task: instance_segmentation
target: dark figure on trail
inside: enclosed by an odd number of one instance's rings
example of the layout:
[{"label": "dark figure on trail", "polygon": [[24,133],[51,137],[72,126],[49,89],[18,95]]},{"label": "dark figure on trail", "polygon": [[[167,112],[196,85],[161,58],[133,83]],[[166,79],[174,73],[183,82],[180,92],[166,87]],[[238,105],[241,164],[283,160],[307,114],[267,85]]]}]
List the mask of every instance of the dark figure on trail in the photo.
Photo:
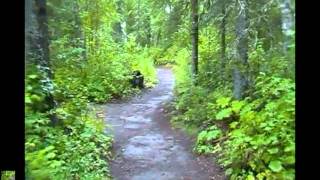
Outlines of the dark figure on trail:
[{"label": "dark figure on trail", "polygon": [[133,88],[139,87],[140,89],[144,88],[144,78],[140,71],[138,70],[137,70],[133,72],[133,76],[131,80],[131,85],[132,83]]}]

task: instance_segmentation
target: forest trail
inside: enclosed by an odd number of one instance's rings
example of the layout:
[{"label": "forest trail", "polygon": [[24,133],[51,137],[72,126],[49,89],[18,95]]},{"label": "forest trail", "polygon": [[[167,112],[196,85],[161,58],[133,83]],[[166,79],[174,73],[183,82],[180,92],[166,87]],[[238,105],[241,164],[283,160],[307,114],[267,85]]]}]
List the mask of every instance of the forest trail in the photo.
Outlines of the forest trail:
[{"label": "forest trail", "polygon": [[111,164],[111,173],[115,180],[188,180],[206,180],[213,179],[220,180],[225,179],[223,172],[219,167],[212,162],[212,158],[199,157],[192,153],[192,143],[189,137],[180,132],[171,128],[169,120],[164,110],[164,105],[171,100],[173,96],[174,78],[171,70],[166,68],[158,68],[157,71],[159,82],[155,87],[142,93],[141,96],[137,97],[125,102],[112,103],[105,105],[106,123],[112,127],[115,140],[114,147],[115,156]]}]

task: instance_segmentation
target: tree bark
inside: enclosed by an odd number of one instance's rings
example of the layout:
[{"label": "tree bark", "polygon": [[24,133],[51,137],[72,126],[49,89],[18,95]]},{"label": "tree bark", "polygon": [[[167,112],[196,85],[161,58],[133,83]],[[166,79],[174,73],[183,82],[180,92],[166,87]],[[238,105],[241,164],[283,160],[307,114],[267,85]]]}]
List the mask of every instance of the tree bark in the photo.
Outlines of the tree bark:
[{"label": "tree bark", "polygon": [[[40,71],[44,74],[42,87],[46,92],[45,102],[49,107],[50,110],[55,108],[56,107],[56,103],[51,92],[52,92],[53,88],[52,80],[53,76],[51,69],[50,61],[49,56],[49,43],[48,22],[47,15],[46,0],[35,0],[35,13],[37,18],[38,32],[39,33],[38,40],[39,48],[40,52],[38,62],[37,64],[40,66]],[[50,115],[51,122],[54,126],[57,122],[57,118],[55,114]]]},{"label": "tree bark", "polygon": [[75,21],[76,27],[76,38],[79,38],[80,41],[76,41],[76,43],[80,43],[75,45],[77,47],[81,47],[83,50],[81,56],[82,60],[86,61],[85,60],[87,59],[86,51],[86,47],[84,34],[82,29],[82,25],[79,13],[79,6],[77,1],[75,0],[73,2],[73,9]]},{"label": "tree bark", "polygon": [[237,48],[237,53],[236,62],[233,71],[234,85],[234,89],[233,93],[235,99],[241,99],[244,97],[244,93],[246,89],[248,84],[247,80],[247,76],[246,72],[248,67],[248,61],[247,63],[248,57],[248,27],[247,13],[248,9],[247,2],[246,0],[239,0],[239,10],[240,10],[239,14],[237,18],[236,26]]},{"label": "tree bark", "polygon": [[195,77],[198,73],[198,1],[196,0],[191,0],[192,16],[192,27],[191,31],[192,47],[192,70],[193,80]]},{"label": "tree bark", "polygon": [[48,23],[46,5],[46,0],[35,0],[36,4],[36,14],[37,18],[38,26],[39,37],[38,42],[40,46],[41,59],[40,57],[39,62],[39,63],[42,67],[46,67],[46,71],[48,75],[49,78],[52,79],[52,73],[50,69],[51,65],[50,66],[49,55],[49,48],[48,29]]},{"label": "tree bark", "polygon": [[31,34],[32,22],[31,24],[32,16],[32,1],[30,0],[25,0],[25,59],[26,65],[29,61],[29,59],[28,55],[30,51],[31,41],[30,36],[31,38]]},{"label": "tree bark", "polygon": [[222,7],[221,12],[223,17],[220,25],[221,37],[221,65],[220,69],[221,73],[220,73],[222,82],[225,82],[224,71],[225,70],[226,58],[225,54],[226,50],[226,11],[225,2],[222,2]]},{"label": "tree bark", "polygon": [[284,52],[286,55],[290,44],[291,37],[290,32],[291,31],[292,31],[294,27],[294,13],[291,12],[291,7],[290,9],[291,4],[290,0],[280,0],[280,5],[281,13],[282,29],[284,36],[284,41],[283,46]]},{"label": "tree bark", "polygon": [[[124,35],[123,31],[124,33],[122,26],[123,23],[120,19],[119,21],[115,23],[113,28],[114,32],[113,34],[114,36],[115,41],[119,43],[123,42],[124,40]],[[120,0],[116,2],[117,9],[117,13],[120,15],[123,14],[122,5],[123,7],[123,2],[124,1]]]}]

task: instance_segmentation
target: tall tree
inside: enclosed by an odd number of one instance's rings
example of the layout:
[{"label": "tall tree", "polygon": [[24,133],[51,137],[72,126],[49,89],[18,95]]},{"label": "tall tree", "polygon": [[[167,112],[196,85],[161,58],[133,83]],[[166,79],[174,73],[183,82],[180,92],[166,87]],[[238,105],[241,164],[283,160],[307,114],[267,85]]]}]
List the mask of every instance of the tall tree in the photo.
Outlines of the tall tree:
[{"label": "tall tree", "polygon": [[292,6],[291,0],[280,0],[279,5],[280,3],[281,13],[282,29],[284,36],[284,42],[283,44],[284,52],[287,53],[291,38],[291,36],[290,32],[293,30],[294,26],[294,10],[293,12],[291,8]]},{"label": "tall tree", "polygon": [[234,98],[238,99],[242,99],[243,97],[248,84],[247,77],[246,73],[248,65],[248,31],[249,23],[247,18],[247,14],[248,10],[247,0],[239,0],[239,13],[236,22],[236,33],[237,49],[236,53],[237,53],[235,60],[235,65],[233,70],[233,74],[234,82],[233,81],[234,88],[233,92]]},{"label": "tall tree", "polygon": [[[47,108],[52,109],[56,107],[56,103],[54,99],[52,94],[53,86],[52,82],[53,74],[51,70],[51,68],[49,56],[49,41],[48,24],[47,11],[46,0],[35,0],[35,12],[37,23],[37,30],[38,34],[37,41],[39,46],[38,47],[39,52],[37,62],[38,67],[40,67],[40,71],[43,73],[42,82],[43,82],[42,87],[46,94],[45,100],[47,105],[50,106]],[[55,114],[51,114],[50,117],[52,123],[54,126],[57,122],[57,118]]]},{"label": "tall tree", "polygon": [[221,65],[220,69],[221,73],[220,72],[221,77],[221,80],[225,80],[224,76],[224,72],[226,61],[226,15],[227,17],[226,10],[226,5],[225,1],[220,2],[222,3],[221,12],[222,18],[220,26],[221,44]]},{"label": "tall tree", "polygon": [[191,13],[192,19],[192,27],[191,31],[192,49],[192,72],[193,76],[196,76],[198,72],[198,1],[196,0],[191,0],[191,5],[192,15]]},{"label": "tall tree", "polygon": [[46,71],[48,75],[49,78],[52,78],[52,73],[50,69],[49,52],[49,48],[48,29],[48,21],[47,17],[46,0],[36,0],[36,15],[37,19],[39,36],[38,41],[41,54],[40,53],[41,57],[39,59],[39,64],[43,67],[47,67]]},{"label": "tall tree", "polygon": [[116,22],[115,23],[113,27],[113,37],[115,41],[119,43],[124,41],[125,39],[124,35],[125,36],[124,32],[123,25],[125,22],[123,20],[122,14],[124,13],[123,10],[123,4],[124,4],[123,0],[118,0],[116,3],[116,8],[117,12],[120,17],[118,21]]},{"label": "tall tree", "polygon": [[25,0],[25,62],[27,63],[31,63],[30,60],[32,59],[31,56],[31,49],[35,49],[33,46],[35,42],[35,36],[32,34],[35,34],[34,23],[35,20],[34,15],[32,10],[33,8],[32,0]]},{"label": "tall tree", "polygon": [[73,4],[73,9],[75,25],[75,35],[77,40],[74,42],[76,42],[75,47],[79,47],[82,48],[82,52],[81,57],[82,60],[86,60],[87,59],[86,54],[86,48],[85,37],[80,17],[80,11],[79,7],[78,0],[74,0],[72,6]]}]

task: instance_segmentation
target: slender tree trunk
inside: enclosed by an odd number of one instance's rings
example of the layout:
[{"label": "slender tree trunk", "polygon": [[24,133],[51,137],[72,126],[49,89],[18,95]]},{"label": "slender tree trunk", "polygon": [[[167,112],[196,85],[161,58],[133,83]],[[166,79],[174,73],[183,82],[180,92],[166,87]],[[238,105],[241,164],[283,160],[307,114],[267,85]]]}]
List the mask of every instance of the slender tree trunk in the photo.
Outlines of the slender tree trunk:
[{"label": "slender tree trunk", "polygon": [[222,82],[225,82],[225,78],[224,76],[225,72],[226,56],[226,11],[225,2],[222,2],[222,10],[221,8],[223,18],[222,19],[220,26],[221,36],[221,65],[220,69],[221,73],[220,73]]},{"label": "slender tree trunk", "polygon": [[31,24],[31,18],[32,8],[32,4],[31,0],[25,0],[25,62],[27,63],[29,59],[28,56],[29,51],[30,53],[30,43],[31,45],[30,38],[30,34],[32,25]]},{"label": "slender tree trunk", "polygon": [[147,17],[146,24],[147,22],[146,26],[147,26],[145,30],[146,30],[146,44],[149,46],[151,46],[151,40],[152,36],[151,31],[152,33],[151,25],[151,21],[150,17]]},{"label": "slender tree trunk", "polygon": [[[136,18],[137,22],[137,28],[138,32],[137,37],[137,41],[138,45],[139,45],[143,44],[141,42],[142,38],[141,31],[141,21],[140,23],[141,19],[141,16],[138,16],[137,20]],[[141,4],[140,0],[138,0],[138,12],[141,13],[141,9],[140,8]]]},{"label": "slender tree trunk", "polygon": [[[115,41],[119,43],[123,42],[124,38],[123,35],[124,37],[122,26],[122,22],[120,19],[119,21],[115,23],[113,28],[114,30],[113,36],[114,36]],[[123,2],[124,1],[120,0],[116,2],[117,9],[117,13],[120,15],[123,14],[122,8],[123,4]]]},{"label": "slender tree trunk", "polygon": [[287,54],[288,48],[290,44],[291,37],[290,35],[290,31],[293,30],[294,26],[294,17],[293,13],[292,13],[290,8],[291,4],[290,0],[280,0],[279,4],[280,4],[281,13],[282,29],[284,36],[284,41],[283,45],[284,53]]},{"label": "slender tree trunk", "polygon": [[75,19],[76,29],[76,38],[79,38],[80,40],[80,42],[78,41],[75,42],[80,43],[75,45],[76,47],[80,47],[84,50],[83,51],[81,55],[82,60],[86,60],[87,59],[86,54],[86,50],[85,39],[84,34],[82,29],[82,25],[79,13],[79,6],[77,1],[75,0],[73,2],[74,10],[73,8]]},{"label": "slender tree trunk", "polygon": [[121,24],[122,31],[123,37],[123,41],[126,42],[127,42],[127,37],[128,39],[127,32],[127,22],[124,20]]},{"label": "slender tree trunk", "polygon": [[[49,107],[49,109],[53,109],[56,107],[56,103],[51,93],[53,89],[52,81],[53,75],[51,68],[49,56],[49,41],[48,24],[47,13],[46,4],[46,0],[35,0],[35,8],[36,12],[35,12],[37,19],[38,31],[39,35],[38,40],[39,48],[40,52],[38,61],[38,65],[40,65],[40,72],[41,70],[44,74],[43,81],[43,89],[47,91],[46,94],[47,92],[45,99],[46,103]],[[55,114],[51,114],[50,117],[52,123],[54,126],[57,122],[57,118]]]},{"label": "slender tree trunk", "polygon": [[236,26],[237,48],[237,54],[235,66],[233,70],[234,86],[234,98],[238,99],[242,99],[244,97],[244,93],[246,89],[248,84],[247,80],[247,76],[246,72],[248,67],[248,61],[247,63],[248,57],[248,26],[247,13],[248,9],[247,2],[246,0],[239,0],[240,6],[239,10],[240,10],[239,14],[237,18]]},{"label": "slender tree trunk", "polygon": [[161,35],[161,29],[159,29],[155,36],[156,36],[155,39],[155,46],[158,46],[160,41]]},{"label": "slender tree trunk", "polygon": [[194,79],[197,74],[198,74],[198,1],[196,0],[191,0],[192,16],[192,27],[191,31],[192,49],[192,72]]},{"label": "slender tree trunk", "polygon": [[38,60],[36,60],[40,55],[39,47],[38,42],[38,38],[39,34],[37,28],[37,20],[34,12],[33,11],[34,7],[34,3],[33,0],[25,0],[25,60],[26,64],[33,64],[38,63]]},{"label": "slender tree trunk", "polygon": [[47,70],[46,71],[50,79],[52,79],[52,73],[50,69],[49,52],[49,48],[48,29],[48,24],[46,6],[46,0],[35,0],[36,2],[36,14],[37,18],[38,26],[39,37],[38,42],[40,46],[41,57],[39,62],[41,66],[46,67],[47,67]]},{"label": "slender tree trunk", "polygon": [[122,41],[122,30],[121,23],[120,21],[115,23],[113,28],[114,32],[113,35],[114,39],[117,43],[121,43]]}]

